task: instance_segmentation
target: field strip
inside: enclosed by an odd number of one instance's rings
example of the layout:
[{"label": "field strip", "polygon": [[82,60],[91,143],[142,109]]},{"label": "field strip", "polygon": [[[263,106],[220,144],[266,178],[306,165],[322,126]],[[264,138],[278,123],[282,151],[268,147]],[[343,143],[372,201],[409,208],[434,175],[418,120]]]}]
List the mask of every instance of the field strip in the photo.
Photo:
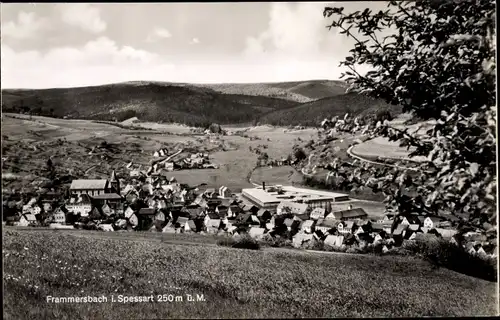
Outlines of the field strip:
[{"label": "field strip", "polygon": [[[125,241],[146,242],[155,242],[168,245],[208,246],[217,247],[219,246],[214,243],[184,241],[186,240],[165,239],[158,237],[136,236],[136,235],[129,237],[131,233],[127,232],[123,233],[111,232],[102,232],[102,234],[98,234],[84,230],[72,229],[74,230],[61,230],[45,228],[13,227],[4,228],[4,231],[11,229],[20,232],[35,232],[65,234],[76,237],[92,239],[111,240]],[[301,254],[316,254],[323,255],[327,254],[344,255],[360,255],[355,253],[337,252],[326,251],[306,250],[293,248],[271,247],[263,247],[260,251],[267,252],[279,252]],[[162,234],[160,232],[151,234]],[[166,234],[167,236],[171,234]]]}]

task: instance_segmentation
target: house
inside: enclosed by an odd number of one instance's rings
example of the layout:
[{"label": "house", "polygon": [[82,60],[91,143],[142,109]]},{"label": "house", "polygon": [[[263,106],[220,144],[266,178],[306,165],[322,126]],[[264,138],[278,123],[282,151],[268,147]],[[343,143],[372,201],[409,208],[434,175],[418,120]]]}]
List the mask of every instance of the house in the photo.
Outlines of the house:
[{"label": "house", "polygon": [[341,211],[333,212],[333,216],[334,215],[336,220],[349,220],[362,219],[366,219],[368,216],[364,209],[360,208],[355,208],[353,209],[343,210]]},{"label": "house", "polygon": [[196,206],[189,206],[191,207],[187,207],[184,209],[192,219],[196,218],[200,216],[204,213],[204,209],[202,207]]},{"label": "house", "polygon": [[153,208],[141,208],[138,212],[139,215],[142,216],[154,216],[156,214],[156,210]]},{"label": "house", "polygon": [[304,203],[300,203],[288,201],[283,201],[278,205],[276,210],[278,215],[290,213],[296,215],[306,214],[309,209],[309,205]]},{"label": "house", "polygon": [[174,162],[165,162],[164,164],[164,168],[167,172],[171,172],[174,171]]},{"label": "house", "polygon": [[41,209],[36,203],[36,199],[31,199],[27,204],[22,207],[22,213],[25,214],[30,214],[37,215],[41,213]]},{"label": "house", "polygon": [[170,221],[169,221],[162,230],[163,233],[176,233],[177,231],[174,224]]},{"label": "house", "polygon": [[15,226],[25,227],[29,225],[29,223],[27,219],[26,219],[24,215],[17,215],[15,216],[11,216],[7,217],[6,225]]},{"label": "house", "polygon": [[184,232],[197,232],[198,230],[198,229],[194,220],[188,220],[184,227]]},{"label": "house", "polygon": [[261,224],[261,220],[259,220],[259,218],[255,215],[251,215],[251,219],[250,224],[255,225],[259,225]]},{"label": "house", "polygon": [[53,211],[52,210],[52,204],[49,202],[45,202],[42,204],[43,210],[45,213]]},{"label": "house", "polygon": [[381,242],[385,239],[384,238],[380,233],[375,233],[377,234],[371,234],[375,237],[372,238],[374,238],[373,242],[374,244],[377,243]]},{"label": "house", "polygon": [[355,236],[362,235],[360,234],[370,233],[372,231],[371,226],[370,224],[366,224],[358,227],[354,233]]},{"label": "house", "polygon": [[437,224],[438,224],[444,220],[443,218],[439,217],[429,217],[429,216],[425,218],[424,223],[424,227],[431,229],[435,228]]},{"label": "house", "polygon": [[306,233],[312,233],[314,232],[314,228],[316,221],[312,220],[306,220],[301,223],[300,228],[301,232]]},{"label": "house", "polygon": [[166,219],[165,214],[163,212],[159,211],[158,211],[154,218],[155,222],[159,222],[163,223]]},{"label": "house", "polygon": [[209,199],[214,197],[215,193],[215,189],[213,188],[207,188],[204,193],[205,197]]},{"label": "house", "polygon": [[101,207],[101,211],[105,216],[109,216],[114,213],[114,209],[113,211],[107,203],[106,203]]},{"label": "house", "polygon": [[228,217],[230,217],[232,218],[237,216],[242,213],[243,213],[243,209],[236,205],[230,205],[228,209]]},{"label": "house", "polygon": [[[154,189],[152,185],[153,184],[148,183],[146,184],[144,184],[141,189],[142,193],[142,197],[145,197],[149,195],[153,195],[154,193]],[[138,193],[141,195],[141,192]]]},{"label": "house", "polygon": [[315,230],[319,230],[320,231],[324,234],[328,234],[330,230],[336,228],[338,224],[338,223],[332,220],[329,220],[325,218],[324,220],[318,220],[315,226]]},{"label": "house", "polygon": [[301,247],[304,243],[313,240],[313,235],[311,234],[298,233],[294,235],[292,239],[292,245],[297,248]]},{"label": "house", "polygon": [[65,207],[60,207],[56,209],[53,215],[54,221],[56,223],[61,224],[65,224],[66,222],[66,213],[67,213],[66,209],[63,208]]},{"label": "house", "polygon": [[366,233],[360,233],[356,234],[356,239],[357,239],[359,244],[362,245],[364,244],[365,245],[373,243],[374,239],[370,234],[371,233],[364,232]]},{"label": "house", "polygon": [[92,210],[92,206],[90,197],[86,194],[81,194],[74,197],[70,198],[69,203],[66,204],[66,209],[69,211],[81,216],[88,216],[91,210]]},{"label": "house", "polygon": [[205,217],[204,222],[208,232],[209,230],[214,231],[214,229],[218,230],[219,229],[221,224],[221,220],[218,214],[212,211],[209,211]]},{"label": "house", "polygon": [[230,234],[235,234],[235,232],[239,229],[235,226],[228,226],[226,232]]},{"label": "house", "polygon": [[411,232],[416,232],[420,230],[420,224],[418,223],[414,223],[416,224],[409,224],[408,226],[408,230],[413,231]]},{"label": "house", "polygon": [[153,157],[160,157],[160,155],[159,151],[155,151],[153,154]]},{"label": "house", "polygon": [[269,230],[273,230],[273,229],[282,225],[283,225],[285,219],[284,217],[280,217],[275,215],[276,216],[272,216],[271,220],[267,223],[266,224],[266,228]]},{"label": "house", "polygon": [[265,209],[261,209],[257,211],[257,216],[261,222],[266,222],[271,219],[272,215],[270,211]]},{"label": "house", "polygon": [[128,220],[129,224],[134,227],[134,228],[138,226],[139,222],[137,215],[133,214],[128,218]]},{"label": "house", "polygon": [[394,219],[395,215],[396,214],[388,213],[382,218],[384,219],[377,221],[380,223],[392,223]]},{"label": "house", "polygon": [[452,238],[453,236],[457,234],[457,230],[455,229],[449,229],[439,228],[435,228],[435,229],[443,238],[448,239]]},{"label": "house", "polygon": [[120,219],[114,222],[114,224],[115,228],[119,230],[121,230],[126,229],[127,225],[127,220],[125,219]]},{"label": "house", "polygon": [[290,219],[292,218],[288,218],[284,220],[284,224],[289,232],[294,232],[298,231],[298,230],[300,226],[300,222],[296,220]]},{"label": "house", "polygon": [[176,221],[175,226],[183,231],[184,231],[185,227],[189,220],[189,218],[183,217],[178,217]]},{"label": "house", "polygon": [[35,215],[33,214],[26,214],[24,215],[26,220],[28,221],[28,225],[35,225],[37,224],[37,220]]},{"label": "house", "polygon": [[122,203],[123,200],[122,196],[116,193],[103,193],[105,194],[100,194],[95,196],[91,196],[91,200],[94,204],[103,205],[104,203],[108,203],[111,207],[116,207],[117,204]]},{"label": "house", "polygon": [[265,229],[263,228],[255,227],[251,227],[248,232],[249,236],[255,239],[262,239],[264,235]]},{"label": "house", "polygon": [[384,229],[384,224],[380,223],[372,223],[371,226],[371,231],[377,233],[379,233],[383,231]]},{"label": "house", "polygon": [[227,212],[229,208],[228,207],[224,205],[219,202],[215,202],[214,205],[215,203],[215,209],[214,209],[217,213],[221,211],[226,213],[227,216]]},{"label": "house", "polygon": [[244,212],[248,212],[252,214],[257,214],[257,213],[259,210],[259,208],[254,205],[244,205],[243,208],[242,208]]},{"label": "house", "polygon": [[405,224],[399,224],[394,230],[392,233],[393,236],[397,236],[404,237],[405,232],[408,228],[409,226]]},{"label": "house", "polygon": [[130,206],[128,207],[127,208],[124,213],[124,217],[126,218],[130,218],[134,213],[134,211]]},{"label": "house", "polygon": [[328,245],[332,247],[341,247],[344,240],[344,236],[340,235],[341,236],[329,235],[325,238],[324,243],[326,245]]},{"label": "house", "polygon": [[315,208],[311,211],[310,216],[311,219],[316,220],[325,218],[325,215],[326,211],[324,208],[318,207],[316,208]]},{"label": "house", "polygon": [[112,225],[110,224],[102,224],[98,225],[98,230],[110,232],[108,231],[114,231],[114,229]]},{"label": "house", "polygon": [[156,202],[155,208],[158,209],[158,210],[167,208],[167,201],[166,203],[165,199],[161,199]]},{"label": "house", "polygon": [[109,184],[107,179],[92,180],[88,179],[78,179],[72,181],[70,188],[70,193],[75,195],[80,194],[88,194],[89,196],[93,196],[106,193],[109,188]]},{"label": "house", "polygon": [[149,208],[156,208],[157,204],[157,201],[153,198],[151,197],[146,200],[146,203]]},{"label": "house", "polygon": [[416,225],[420,226],[421,223],[419,218],[417,216],[409,215],[411,216],[403,217],[402,219],[400,223],[400,224],[409,225]]},{"label": "house", "polygon": [[472,243],[468,243],[465,248],[470,255],[476,255],[477,253],[476,247],[477,248],[478,248],[477,244],[476,246]]},{"label": "house", "polygon": [[348,234],[356,232],[357,226],[354,221],[346,220],[348,221],[343,221],[338,224],[337,227],[338,232],[344,234]]},{"label": "house", "polygon": [[228,198],[232,196],[232,194],[231,190],[224,186],[221,186],[219,189],[219,193],[220,197],[224,198]]},{"label": "house", "polygon": [[141,208],[137,213],[137,217],[139,222],[138,226],[140,230],[149,230],[154,223],[156,214],[156,209],[152,208]]},{"label": "house", "polygon": [[240,224],[251,224],[253,220],[252,219],[252,214],[249,212],[245,213],[241,213],[236,217],[235,222],[235,223]]}]

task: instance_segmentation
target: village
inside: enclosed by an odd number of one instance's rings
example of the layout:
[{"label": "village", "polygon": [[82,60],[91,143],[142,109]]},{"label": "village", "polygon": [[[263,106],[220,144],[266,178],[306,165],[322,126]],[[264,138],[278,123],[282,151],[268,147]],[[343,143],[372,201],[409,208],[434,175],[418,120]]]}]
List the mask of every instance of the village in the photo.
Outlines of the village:
[{"label": "village", "polygon": [[[114,169],[107,179],[73,179],[66,195],[54,192],[28,199],[5,200],[3,204],[5,225],[24,227],[47,227],[57,229],[78,229],[112,231],[145,231],[171,233],[192,233],[225,235],[231,237],[249,236],[259,241],[288,240],[293,247],[306,249],[311,242],[321,242],[326,246],[353,253],[358,252],[360,248],[380,246],[383,254],[408,242],[432,238],[441,238],[466,248],[469,253],[485,258],[497,257],[495,241],[496,231],[492,225],[486,233],[478,230],[472,230],[462,235],[457,234],[456,226],[461,218],[452,215],[438,216],[411,215],[395,221],[394,216],[389,213],[377,219],[350,201],[349,196],[343,194],[279,185],[248,188],[237,194],[226,187],[214,188],[192,187],[178,182],[171,172],[180,165],[170,160],[183,151],[178,151],[169,156],[167,150],[161,149],[154,152],[152,165],[144,170],[130,162],[126,167],[129,171],[129,177],[118,177]],[[207,166],[208,153],[198,153],[184,159],[181,163],[192,168]]]}]

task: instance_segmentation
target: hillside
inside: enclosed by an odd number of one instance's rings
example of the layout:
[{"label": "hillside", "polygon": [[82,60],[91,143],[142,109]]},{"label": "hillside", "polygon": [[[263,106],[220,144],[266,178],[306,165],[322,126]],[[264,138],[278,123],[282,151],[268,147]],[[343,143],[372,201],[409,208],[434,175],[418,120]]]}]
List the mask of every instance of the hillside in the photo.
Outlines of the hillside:
[{"label": "hillside", "polygon": [[311,80],[309,81],[283,82],[279,83],[257,83],[235,84],[213,84],[195,85],[202,87],[209,88],[222,93],[231,94],[240,94],[256,96],[262,96],[273,97],[303,103],[325,98],[344,94],[348,86],[343,81],[321,80]]},{"label": "hillside", "polygon": [[163,122],[172,122],[198,126],[206,126],[214,122],[225,124],[252,123],[258,122],[274,125],[302,125],[315,126],[326,117],[337,115],[342,116],[347,112],[357,115],[366,115],[373,114],[381,109],[387,109],[396,115],[400,112],[398,108],[367,96],[354,93],[345,94],[346,84],[340,81],[315,80],[295,82],[244,84],[198,84],[150,82],[137,81],[90,87],[22,90],[18,89],[2,89],[2,111],[74,119],[114,120],[121,121],[134,117],[142,121]]},{"label": "hillside", "polygon": [[382,111],[387,110],[393,115],[401,114],[401,107],[390,105],[381,100],[373,98],[363,94],[353,93],[346,94],[330,97],[302,104],[289,108],[281,110],[276,110],[260,117],[258,121],[262,124],[281,125],[297,125],[314,126],[318,125],[323,119],[335,116],[343,117],[347,113],[356,116],[370,116]]},{"label": "hillside", "polygon": [[279,109],[294,106],[296,102],[261,96],[253,96],[237,94],[222,94],[211,89],[192,86],[150,83],[123,83],[91,87],[32,90],[2,90],[2,112],[30,112],[36,115],[87,119],[114,120],[121,121],[135,116],[144,121],[167,122],[175,122],[193,125],[205,125],[212,122],[218,122],[223,124],[244,122],[255,118],[255,116]]}]

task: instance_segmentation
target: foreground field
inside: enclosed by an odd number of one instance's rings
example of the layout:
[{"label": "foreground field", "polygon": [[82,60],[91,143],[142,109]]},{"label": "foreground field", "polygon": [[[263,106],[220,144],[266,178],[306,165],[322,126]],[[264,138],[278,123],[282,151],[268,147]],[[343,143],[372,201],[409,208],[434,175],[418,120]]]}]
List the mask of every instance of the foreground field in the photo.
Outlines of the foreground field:
[{"label": "foreground field", "polygon": [[[256,251],[208,246],[173,245],[154,241],[123,241],[118,235],[116,239],[74,236],[66,233],[18,231],[7,230],[3,235],[4,283],[4,319],[87,319],[185,318],[334,317],[469,316],[495,314],[495,284],[462,275],[443,269],[434,269],[425,262],[413,258],[342,255],[318,255],[313,253],[269,251]],[[165,295],[182,296],[184,301],[147,303],[111,303],[111,295],[150,296]],[[84,303],[58,304],[45,302],[48,295],[56,297],[95,296],[105,295],[109,300],[104,303]],[[203,301],[190,302],[186,299],[188,295],[203,295]]]}]

